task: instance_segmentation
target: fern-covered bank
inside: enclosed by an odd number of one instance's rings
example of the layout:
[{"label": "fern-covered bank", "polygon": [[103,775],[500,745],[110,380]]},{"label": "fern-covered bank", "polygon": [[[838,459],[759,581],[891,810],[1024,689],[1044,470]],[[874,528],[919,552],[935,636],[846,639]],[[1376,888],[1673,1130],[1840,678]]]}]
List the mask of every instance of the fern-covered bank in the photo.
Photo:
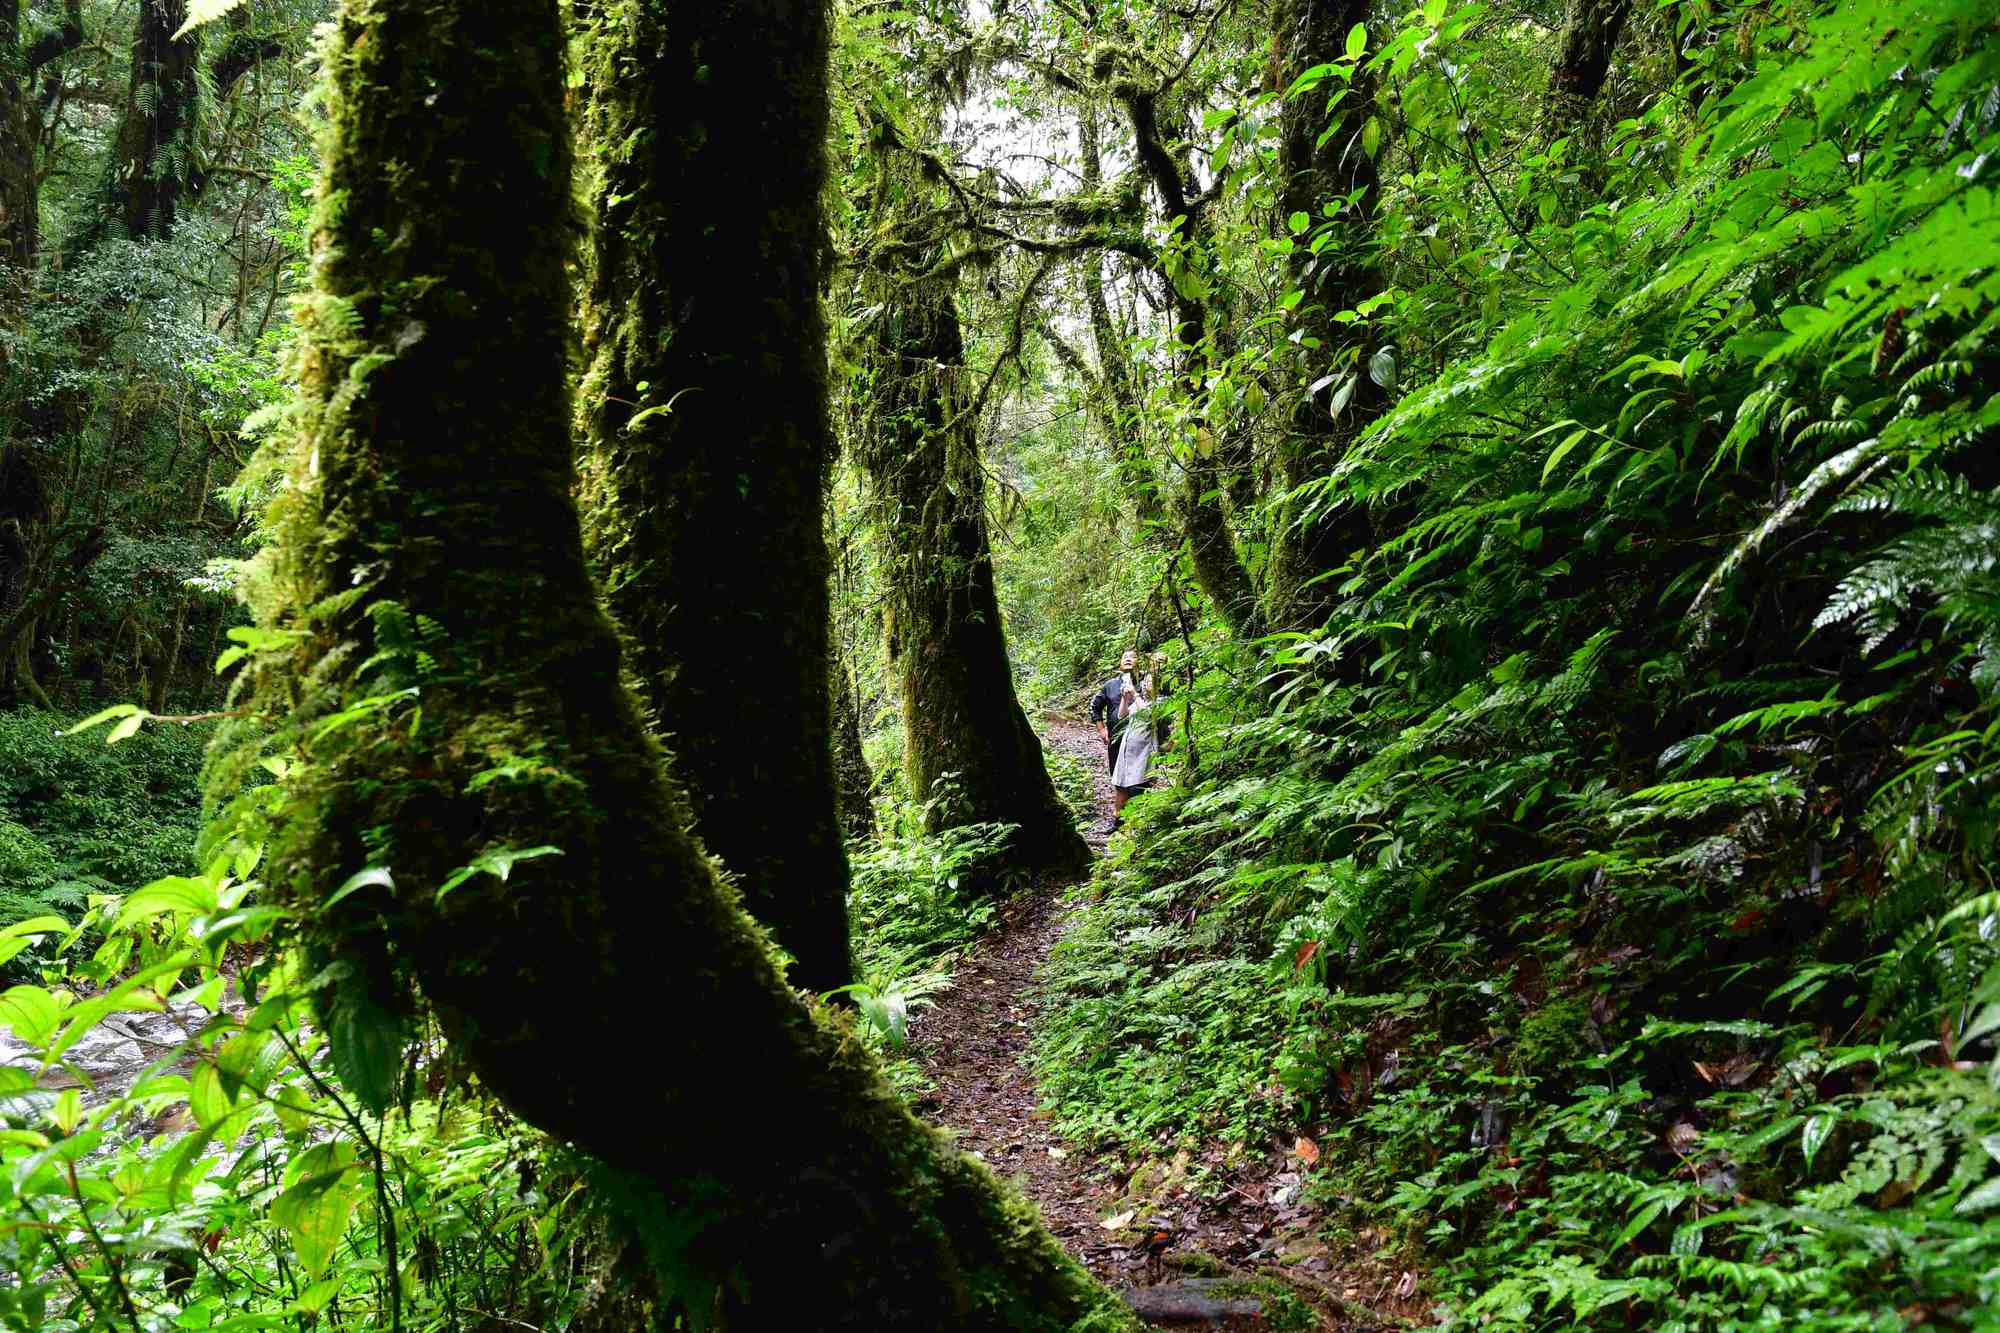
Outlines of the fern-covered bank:
[{"label": "fern-covered bank", "polygon": [[[1078,1133],[1139,1143],[1174,1138],[1193,1124],[1258,1140],[1282,1129],[1318,1139],[1314,1194],[1348,1236],[1379,1225],[1451,1321],[1506,1327],[1788,1328],[1993,1327],[2000,1296],[2000,1005],[1993,842],[2000,763],[2000,508],[1995,461],[2000,53],[1983,6],[1910,2],[1796,7],[1741,30],[1737,79],[1694,108],[1674,98],[1615,128],[1600,165],[1579,173],[1559,140],[1516,166],[1551,183],[1540,212],[1427,201],[1422,173],[1388,192],[1410,229],[1396,314],[1414,385],[1365,440],[1301,499],[1373,513],[1379,540],[1333,575],[1339,605],[1317,631],[1214,651],[1202,701],[1216,733],[1203,781],[1154,800],[1101,880],[1050,980],[1064,1007],[1039,1046],[1042,1072]],[[1453,63],[1477,30],[1417,13],[1378,59],[1396,70],[1425,48],[1406,98],[1455,99]],[[1483,321],[1448,304],[1449,274],[1423,282],[1420,247],[1469,245],[1480,242],[1512,259]]]}]

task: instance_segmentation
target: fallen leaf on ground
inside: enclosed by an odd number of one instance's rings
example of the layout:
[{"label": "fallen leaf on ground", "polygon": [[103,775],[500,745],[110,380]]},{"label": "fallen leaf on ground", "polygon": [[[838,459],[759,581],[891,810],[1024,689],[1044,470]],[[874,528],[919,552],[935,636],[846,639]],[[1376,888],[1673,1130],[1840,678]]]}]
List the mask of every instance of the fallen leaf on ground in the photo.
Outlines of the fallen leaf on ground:
[{"label": "fallen leaf on ground", "polygon": [[1066,1158],[1068,1154],[1064,1149],[1052,1146],[1047,1149],[1048,1153],[1051,1158],[1057,1160],[1062,1160]]},{"label": "fallen leaf on ground", "polygon": [[1309,1138],[1301,1136],[1296,1138],[1292,1153],[1308,1166],[1315,1164],[1319,1159],[1320,1153],[1317,1144]]},{"label": "fallen leaf on ground", "polygon": [[1398,1299],[1408,1299],[1415,1294],[1417,1283],[1414,1271],[1406,1271],[1399,1282],[1396,1289],[1396,1295]]},{"label": "fallen leaf on ground", "polygon": [[1115,1231],[1120,1230],[1130,1225],[1136,1215],[1136,1209],[1125,1211],[1103,1221],[1101,1225],[1106,1231]]}]

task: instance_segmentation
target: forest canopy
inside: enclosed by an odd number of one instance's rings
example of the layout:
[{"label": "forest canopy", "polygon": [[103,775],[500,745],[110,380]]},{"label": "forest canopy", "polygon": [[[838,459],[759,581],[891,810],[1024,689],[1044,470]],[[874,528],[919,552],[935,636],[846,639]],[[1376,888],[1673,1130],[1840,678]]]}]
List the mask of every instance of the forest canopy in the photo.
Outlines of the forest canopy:
[{"label": "forest canopy", "polygon": [[14,0],[0,6],[0,1279],[4,1329],[1129,1329],[1194,1317],[1258,1328],[1989,1328],[2000,1305],[2000,506],[1993,331],[2000,314],[2000,17],[1971,0]]}]

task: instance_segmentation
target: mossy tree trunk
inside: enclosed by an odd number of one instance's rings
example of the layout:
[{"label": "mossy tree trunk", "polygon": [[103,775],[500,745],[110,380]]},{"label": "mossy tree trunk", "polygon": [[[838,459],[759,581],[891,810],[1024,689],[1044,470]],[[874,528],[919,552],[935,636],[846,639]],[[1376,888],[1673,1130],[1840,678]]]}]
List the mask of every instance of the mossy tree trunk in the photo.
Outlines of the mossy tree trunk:
[{"label": "mossy tree trunk", "polygon": [[[1363,62],[1351,62],[1351,76],[1331,77],[1288,101],[1281,122],[1281,158],[1284,174],[1276,208],[1282,226],[1303,212],[1314,229],[1327,223],[1325,207],[1336,207],[1333,242],[1316,253],[1306,243],[1313,230],[1297,235],[1288,264],[1290,281],[1305,294],[1292,315],[1302,334],[1296,368],[1299,385],[1288,432],[1278,451],[1277,480],[1288,491],[1328,474],[1386,405],[1384,366],[1373,365],[1381,341],[1369,322],[1344,323],[1335,318],[1384,290],[1372,250],[1380,183],[1373,155],[1364,143],[1363,129],[1376,114],[1376,81]],[[1328,575],[1372,540],[1367,510],[1332,495],[1280,506],[1272,536],[1264,601],[1273,624],[1305,630],[1321,623],[1333,605],[1335,588]],[[1285,88],[1313,67],[1343,63],[1347,34],[1367,18],[1370,0],[1280,0],[1274,11],[1276,47]]]},{"label": "mossy tree trunk", "polygon": [[[485,1086],[521,1116],[601,1161],[594,1185],[637,1221],[664,1286],[705,1321],[734,1329],[1058,1329],[1135,1326],[987,1171],[912,1119],[840,1018],[806,1005],[781,979],[768,945],[696,844],[626,678],[620,639],[591,584],[575,505],[566,365],[571,209],[564,42],[556,0],[347,0],[327,46],[329,143],[315,227],[314,291],[302,308],[301,413],[290,485],[276,504],[265,623],[299,632],[293,661],[259,663],[264,700],[287,713],[296,743],[286,819],[271,844],[272,890],[307,912],[309,948],[350,965],[320,1014],[353,1095],[379,1106],[396,1084],[394,1019],[419,994]],[[763,79],[713,88],[718,113],[822,115],[824,12],[817,3],[736,6],[735,44],[760,53]],[[440,898],[444,879],[480,851],[538,847],[562,851],[517,863],[508,881],[480,874]],[[765,586],[825,577],[810,551],[777,558]],[[631,1024],[666,1014],[643,1069],[630,1061]],[[793,217],[787,252],[816,255],[817,210]],[[670,199],[704,200],[713,183],[683,176],[650,182]],[[817,153],[757,158],[761,172],[815,174]],[[818,320],[801,309],[790,322],[809,359],[820,355]],[[330,891],[367,866],[389,870],[331,907]],[[787,234],[752,196],[738,225]],[[746,616],[797,614],[776,596],[745,605]],[[819,643],[824,628],[794,626],[801,643]],[[669,592],[707,577],[685,566]],[[706,0],[670,7],[702,21]]]},{"label": "mossy tree trunk", "polygon": [[913,793],[933,801],[926,819],[932,829],[983,821],[1019,824],[1009,846],[1010,866],[1031,871],[1078,871],[1088,864],[1088,852],[1050,781],[1041,744],[1017,700],[996,591],[986,516],[986,491],[952,274],[887,281],[871,354],[870,412],[857,450],[878,504],[876,528],[883,543],[882,578],[887,590],[887,647],[900,676],[905,732],[905,769]]},{"label": "mossy tree trunk", "polygon": [[858,693],[849,667],[837,652],[829,656],[829,690],[833,706],[833,738],[837,804],[843,835],[849,839],[867,839],[874,834],[877,824],[872,794],[873,780],[864,753]]},{"label": "mossy tree trunk", "polygon": [[1542,124],[1549,137],[1576,133],[1589,127],[1593,107],[1608,76],[1612,57],[1630,11],[1630,0],[1569,0],[1556,59],[1551,69],[1551,86]]},{"label": "mossy tree trunk", "polygon": [[[1179,441],[1174,452],[1182,468],[1179,513],[1196,582],[1233,635],[1243,638],[1257,637],[1264,629],[1254,583],[1238,552],[1224,500],[1230,489],[1218,443],[1197,430],[1195,438]],[[1169,226],[1180,219],[1179,235],[1191,255],[1204,255],[1213,249],[1213,223],[1184,154],[1177,159],[1161,132],[1158,90],[1127,79],[1116,87],[1130,124],[1139,165],[1157,195]],[[1195,399],[1209,352],[1207,295],[1188,282],[1170,280],[1180,375],[1190,400]]]},{"label": "mossy tree trunk", "polygon": [[[815,255],[825,118],[807,72],[824,65],[823,36],[791,3],[633,1],[599,6],[585,46],[594,254],[585,332],[588,367],[579,402],[590,460],[589,544],[652,718],[691,797],[697,834],[735,877],[746,906],[796,960],[795,981],[826,992],[852,980],[846,904],[847,871],[837,810],[827,660],[827,558],[820,510],[832,451]],[[765,43],[741,41],[743,24],[782,24],[786,56],[775,65]],[[813,164],[810,172],[750,169],[768,159]]]},{"label": "mossy tree trunk", "polygon": [[198,77],[201,43],[197,34],[176,40],[175,33],[187,22],[187,0],[140,0],[134,33],[129,81],[105,192],[105,209],[120,221],[129,239],[166,238],[173,233],[183,198],[194,190],[195,132],[201,94]]},{"label": "mossy tree trunk", "polygon": [[[1160,480],[1145,452],[1139,380],[1110,307],[1104,280],[1105,254],[1090,252],[1084,256],[1083,280],[1086,306],[1101,383],[1099,418],[1133,507],[1134,516],[1147,536],[1156,543],[1167,539],[1169,524],[1160,496]],[[1100,112],[1094,104],[1082,108],[1079,124],[1080,165],[1084,190],[1095,193],[1103,190]]]},{"label": "mossy tree trunk", "polygon": [[42,113],[34,91],[34,82],[50,63],[81,45],[84,37],[81,0],[64,0],[61,21],[31,43],[23,44],[23,0],[0,0],[0,261],[15,269],[20,288],[25,289],[39,246],[39,165],[37,148],[43,129]]}]

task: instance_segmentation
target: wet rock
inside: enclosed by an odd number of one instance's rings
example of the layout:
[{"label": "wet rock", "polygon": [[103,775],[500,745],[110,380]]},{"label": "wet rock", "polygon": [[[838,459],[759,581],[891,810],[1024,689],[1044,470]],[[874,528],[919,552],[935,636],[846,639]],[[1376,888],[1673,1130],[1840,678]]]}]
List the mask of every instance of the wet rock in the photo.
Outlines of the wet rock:
[{"label": "wet rock", "polygon": [[1148,1319],[1190,1321],[1219,1321],[1235,1316],[1258,1315],[1263,1304],[1255,1299],[1231,1293],[1227,1289],[1235,1284],[1215,1279],[1188,1279],[1149,1287],[1123,1287],[1117,1293],[1136,1314]]}]

